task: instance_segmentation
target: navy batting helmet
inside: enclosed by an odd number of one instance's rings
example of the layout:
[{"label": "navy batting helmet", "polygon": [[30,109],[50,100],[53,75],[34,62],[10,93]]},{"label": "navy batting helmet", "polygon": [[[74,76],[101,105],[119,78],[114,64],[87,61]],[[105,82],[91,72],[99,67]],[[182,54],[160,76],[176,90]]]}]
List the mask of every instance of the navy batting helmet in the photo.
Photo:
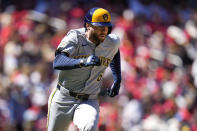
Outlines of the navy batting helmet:
[{"label": "navy batting helmet", "polygon": [[91,8],[86,14],[84,18],[84,24],[85,22],[84,26],[86,27],[86,23],[88,23],[94,26],[105,26],[109,27],[109,32],[110,34],[113,24],[112,26],[111,20],[111,16],[109,12],[105,9],[97,7],[93,8]]}]

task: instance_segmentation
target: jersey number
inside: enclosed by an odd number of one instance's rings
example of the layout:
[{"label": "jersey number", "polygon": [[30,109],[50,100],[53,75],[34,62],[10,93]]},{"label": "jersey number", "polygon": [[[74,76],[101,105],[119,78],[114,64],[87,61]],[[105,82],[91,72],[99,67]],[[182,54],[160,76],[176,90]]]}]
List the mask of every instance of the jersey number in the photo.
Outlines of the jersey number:
[{"label": "jersey number", "polygon": [[97,81],[100,81],[102,79],[104,72],[100,73],[99,78],[98,76]]}]

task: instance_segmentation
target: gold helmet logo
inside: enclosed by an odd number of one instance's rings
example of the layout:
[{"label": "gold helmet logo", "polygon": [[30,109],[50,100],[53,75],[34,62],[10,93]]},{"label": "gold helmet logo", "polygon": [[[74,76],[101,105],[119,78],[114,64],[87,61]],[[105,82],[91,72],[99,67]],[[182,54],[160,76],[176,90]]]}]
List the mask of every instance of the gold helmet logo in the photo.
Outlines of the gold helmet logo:
[{"label": "gold helmet logo", "polygon": [[92,14],[92,22],[91,20],[92,23],[97,22],[101,23],[104,22],[104,23],[109,22],[107,23],[111,24],[111,17],[108,11],[104,9],[100,8],[99,9],[95,9],[97,10],[93,12],[95,13]]},{"label": "gold helmet logo", "polygon": [[109,15],[105,14],[103,16],[104,21],[107,21],[108,20],[108,16]]}]

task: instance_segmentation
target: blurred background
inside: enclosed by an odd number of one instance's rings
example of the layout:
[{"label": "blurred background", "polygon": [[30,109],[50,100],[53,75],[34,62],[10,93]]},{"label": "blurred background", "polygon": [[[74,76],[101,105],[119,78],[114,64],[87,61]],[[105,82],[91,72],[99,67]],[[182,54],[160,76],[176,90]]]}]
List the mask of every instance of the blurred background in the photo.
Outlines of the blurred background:
[{"label": "blurred background", "polygon": [[109,69],[105,72],[103,84],[103,88],[100,94],[100,110],[99,131],[197,131],[197,28],[197,0],[92,0],[0,0],[0,131],[46,131],[47,111],[47,103],[48,97],[52,89],[56,87],[57,81],[58,71],[52,69],[52,65],[55,50],[62,39],[70,29],[83,27],[83,18],[86,12],[91,8],[97,6],[105,8],[110,11],[114,25],[113,32],[119,36],[121,40],[121,57],[122,79],[120,95],[114,98],[107,97],[105,92],[111,85],[113,81],[111,73]]}]

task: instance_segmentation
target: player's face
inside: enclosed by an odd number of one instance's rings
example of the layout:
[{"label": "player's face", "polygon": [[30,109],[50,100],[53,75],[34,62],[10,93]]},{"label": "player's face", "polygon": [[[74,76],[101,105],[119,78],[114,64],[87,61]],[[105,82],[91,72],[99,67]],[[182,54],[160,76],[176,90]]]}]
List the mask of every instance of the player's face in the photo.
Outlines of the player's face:
[{"label": "player's face", "polygon": [[108,34],[108,32],[109,28],[106,26],[101,27],[90,25],[89,27],[89,31],[90,35],[89,33],[89,39],[93,42],[97,44],[100,43],[102,43],[105,39]]}]

